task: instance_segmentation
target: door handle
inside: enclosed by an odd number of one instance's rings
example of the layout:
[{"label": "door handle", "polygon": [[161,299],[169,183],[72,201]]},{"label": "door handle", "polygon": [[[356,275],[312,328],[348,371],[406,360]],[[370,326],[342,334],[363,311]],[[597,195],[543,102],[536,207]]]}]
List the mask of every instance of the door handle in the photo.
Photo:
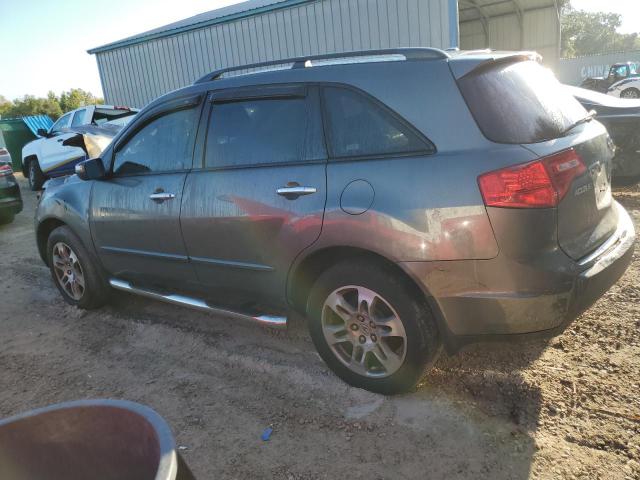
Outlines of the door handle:
[{"label": "door handle", "polygon": [[172,193],[161,192],[157,192],[150,195],[149,196],[150,199],[156,202],[161,203],[167,200],[169,200],[174,199],[176,195]]},{"label": "door handle", "polygon": [[313,187],[305,186],[289,186],[285,187],[281,187],[276,190],[276,193],[290,200],[298,198],[298,197],[313,194],[317,192],[317,188]]}]

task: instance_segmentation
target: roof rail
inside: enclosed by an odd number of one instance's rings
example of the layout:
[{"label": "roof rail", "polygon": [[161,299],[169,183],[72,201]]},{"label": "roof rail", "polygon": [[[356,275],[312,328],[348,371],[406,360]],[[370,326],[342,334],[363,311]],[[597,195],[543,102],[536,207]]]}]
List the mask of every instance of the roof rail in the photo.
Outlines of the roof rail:
[{"label": "roof rail", "polygon": [[[418,60],[426,60],[445,59],[450,57],[448,53],[442,50],[434,48],[398,48],[396,49],[388,49],[356,51],[290,58],[224,68],[219,70],[214,71],[196,80],[193,84],[198,84],[219,79],[223,74],[236,71],[256,69],[265,69],[258,72],[247,72],[250,73],[259,73],[266,71],[267,67],[273,67],[293,64],[289,69],[293,69],[311,67],[313,61],[322,61],[323,65],[328,65],[330,60],[353,59],[353,62],[342,62],[345,63],[357,63],[357,58],[393,56],[405,57],[392,59],[409,61]],[[365,59],[363,63],[368,61],[375,62],[375,59]]]}]

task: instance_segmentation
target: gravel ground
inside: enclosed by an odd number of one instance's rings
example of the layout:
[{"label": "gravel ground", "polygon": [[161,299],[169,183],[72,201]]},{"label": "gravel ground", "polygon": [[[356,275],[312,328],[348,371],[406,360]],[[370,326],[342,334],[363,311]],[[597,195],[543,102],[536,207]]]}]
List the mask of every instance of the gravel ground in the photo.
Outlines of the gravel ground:
[{"label": "gravel ground", "polygon": [[[296,319],[288,331],[276,332],[123,294],[114,294],[112,305],[98,311],[82,312],[63,303],[36,251],[32,220],[36,199],[21,179],[26,206],[14,223],[0,227],[0,327],[0,416],[4,417],[47,404],[82,398],[122,398],[150,405],[169,422],[186,461],[199,479],[280,478],[284,479],[383,478],[471,478],[512,479],[537,478],[640,479],[640,253],[623,279],[561,336],[546,343],[474,346],[455,357],[443,357],[415,393],[389,398],[349,387],[336,378],[317,356],[301,320]],[[615,195],[631,213],[640,232],[640,188],[618,190]],[[262,442],[259,435],[270,425],[274,430],[270,441]]]}]

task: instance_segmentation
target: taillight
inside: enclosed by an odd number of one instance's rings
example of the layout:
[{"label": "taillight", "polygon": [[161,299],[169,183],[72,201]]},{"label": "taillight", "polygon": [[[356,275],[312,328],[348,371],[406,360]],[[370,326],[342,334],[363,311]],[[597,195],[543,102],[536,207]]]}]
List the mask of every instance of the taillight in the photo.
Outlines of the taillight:
[{"label": "taillight", "polygon": [[2,164],[1,166],[0,164],[0,177],[3,177],[8,176],[13,174],[13,171],[10,165],[6,164]]},{"label": "taillight", "polygon": [[509,167],[484,174],[477,179],[486,206],[516,208],[548,208],[557,206],[569,190],[574,179],[586,172],[586,167],[574,148],[533,162]]}]

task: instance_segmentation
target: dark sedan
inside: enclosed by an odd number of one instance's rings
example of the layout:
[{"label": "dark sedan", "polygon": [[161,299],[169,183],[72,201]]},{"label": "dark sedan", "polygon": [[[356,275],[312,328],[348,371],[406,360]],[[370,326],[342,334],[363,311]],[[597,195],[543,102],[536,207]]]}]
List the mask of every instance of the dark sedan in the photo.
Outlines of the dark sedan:
[{"label": "dark sedan", "polygon": [[10,163],[0,162],[0,224],[9,223],[13,220],[15,215],[22,211],[23,205],[19,186],[14,176]]},{"label": "dark sedan", "polygon": [[605,125],[616,146],[616,155],[613,161],[613,178],[617,184],[628,184],[640,181],[640,100],[621,99],[578,87],[568,87],[576,99],[588,110],[593,110],[597,112],[596,119]]}]

